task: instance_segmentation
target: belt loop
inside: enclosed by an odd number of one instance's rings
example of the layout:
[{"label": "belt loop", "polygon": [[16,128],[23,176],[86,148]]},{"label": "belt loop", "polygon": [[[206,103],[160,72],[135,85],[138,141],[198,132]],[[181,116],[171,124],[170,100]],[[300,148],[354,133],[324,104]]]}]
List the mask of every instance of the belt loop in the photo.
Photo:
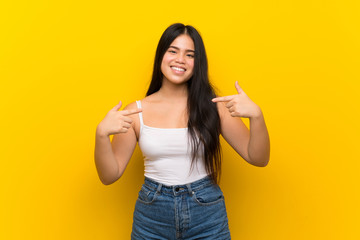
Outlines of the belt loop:
[{"label": "belt loop", "polygon": [[190,195],[191,196],[194,194],[193,190],[192,192],[191,183],[187,184],[186,185],[188,189],[188,191]]},{"label": "belt loop", "polygon": [[162,184],[160,182],[159,184],[156,191],[158,193],[160,193],[162,186]]}]

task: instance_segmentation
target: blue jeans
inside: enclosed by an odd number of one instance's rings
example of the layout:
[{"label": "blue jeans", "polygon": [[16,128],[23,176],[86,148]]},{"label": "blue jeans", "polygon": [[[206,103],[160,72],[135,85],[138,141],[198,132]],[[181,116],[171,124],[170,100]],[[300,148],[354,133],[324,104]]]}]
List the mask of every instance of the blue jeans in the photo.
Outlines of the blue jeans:
[{"label": "blue jeans", "polygon": [[135,207],[131,237],[132,240],[196,240],[202,239],[207,240],[226,240],[231,239],[228,225],[228,221],[223,194],[219,186],[212,183],[209,177],[207,177],[186,185],[167,186],[145,177],[145,181],[140,191]]}]

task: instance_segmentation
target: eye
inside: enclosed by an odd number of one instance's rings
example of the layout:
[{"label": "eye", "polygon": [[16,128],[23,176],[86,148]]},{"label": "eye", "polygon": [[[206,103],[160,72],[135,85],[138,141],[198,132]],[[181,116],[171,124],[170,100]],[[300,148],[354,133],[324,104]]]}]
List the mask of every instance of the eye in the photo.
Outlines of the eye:
[{"label": "eye", "polygon": [[175,54],[176,52],[177,51],[171,50],[169,50],[169,52]]},{"label": "eye", "polygon": [[190,54],[186,55],[191,58],[194,58],[194,55]]}]

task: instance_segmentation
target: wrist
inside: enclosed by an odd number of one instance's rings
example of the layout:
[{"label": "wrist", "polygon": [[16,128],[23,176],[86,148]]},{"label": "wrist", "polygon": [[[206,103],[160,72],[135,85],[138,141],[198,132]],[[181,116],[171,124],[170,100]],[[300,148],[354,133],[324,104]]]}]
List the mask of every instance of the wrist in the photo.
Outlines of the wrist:
[{"label": "wrist", "polygon": [[103,130],[99,124],[96,129],[96,135],[100,137],[108,137],[108,134],[104,131]]},{"label": "wrist", "polygon": [[262,111],[261,111],[260,107],[257,107],[257,108],[252,117],[249,118],[252,119],[262,119],[263,117]]}]

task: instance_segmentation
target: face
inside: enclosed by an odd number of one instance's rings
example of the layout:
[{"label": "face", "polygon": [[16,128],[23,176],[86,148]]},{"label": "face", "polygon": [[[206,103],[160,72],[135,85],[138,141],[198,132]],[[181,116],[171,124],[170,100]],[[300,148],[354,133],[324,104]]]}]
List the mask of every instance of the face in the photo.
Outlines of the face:
[{"label": "face", "polygon": [[161,70],[164,76],[163,81],[169,81],[175,84],[181,84],[187,82],[191,78],[193,74],[194,62],[194,56],[195,52],[194,43],[190,36],[183,34],[177,37],[170,45],[163,57],[161,65]]}]

